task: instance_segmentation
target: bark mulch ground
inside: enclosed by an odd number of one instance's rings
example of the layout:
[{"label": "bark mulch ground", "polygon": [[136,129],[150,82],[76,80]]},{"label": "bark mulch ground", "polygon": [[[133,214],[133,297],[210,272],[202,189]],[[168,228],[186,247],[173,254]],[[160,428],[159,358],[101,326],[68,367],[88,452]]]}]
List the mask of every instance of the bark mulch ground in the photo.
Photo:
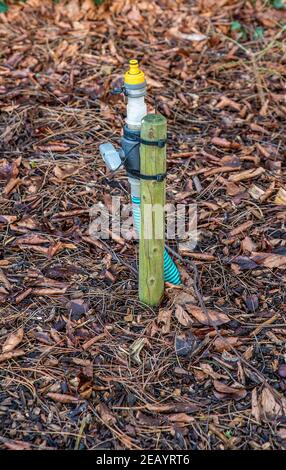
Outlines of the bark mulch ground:
[{"label": "bark mulch ground", "polygon": [[[148,1],[115,0],[96,7],[90,0],[58,2],[32,0],[14,5],[0,17],[0,104],[1,108],[0,171],[1,188],[0,205],[0,296],[1,306],[0,329],[0,449],[281,449],[286,447],[286,386],[285,315],[286,247],[285,128],[286,10],[266,1],[205,0],[197,1],[162,0]],[[128,203],[129,189],[125,173],[108,174],[97,149],[104,140],[118,141],[126,112],[123,97],[109,95],[110,86],[117,86],[130,58],[138,58],[148,80],[148,107],[167,116],[169,132],[167,202],[198,205],[198,244],[193,251],[181,249],[175,240],[171,244],[183,281],[182,289],[166,285],[166,297],[158,310],[141,305],[137,296],[138,242],[121,238],[97,241],[89,236],[90,208],[100,201],[108,207],[113,195]]]}]

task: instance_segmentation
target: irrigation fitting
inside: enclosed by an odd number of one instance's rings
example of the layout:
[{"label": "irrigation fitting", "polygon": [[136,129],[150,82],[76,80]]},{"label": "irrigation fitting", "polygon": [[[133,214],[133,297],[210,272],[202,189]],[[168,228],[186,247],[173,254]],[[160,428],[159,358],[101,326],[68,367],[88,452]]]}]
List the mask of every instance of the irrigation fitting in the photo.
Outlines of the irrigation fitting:
[{"label": "irrigation fitting", "polygon": [[[166,173],[147,175],[140,173],[140,144],[156,146],[163,148],[166,144],[166,139],[161,139],[157,141],[149,141],[140,137],[142,119],[147,115],[147,109],[145,101],[146,91],[147,87],[144,72],[140,70],[137,60],[129,60],[129,70],[124,73],[124,85],[120,88],[115,89],[110,93],[119,94],[123,93],[127,98],[127,114],[119,149],[117,150],[110,142],[101,144],[99,147],[100,153],[108,169],[114,172],[123,165],[126,170],[131,188],[131,197],[133,208],[134,225],[137,232],[140,232],[141,217],[140,208],[140,180],[153,180],[157,182],[162,182],[166,177]],[[164,280],[177,285],[181,283],[180,273],[165,248],[164,255]]]},{"label": "irrigation fitting", "polygon": [[123,93],[127,98],[127,111],[126,124],[123,131],[123,136],[120,143],[120,149],[117,150],[111,143],[104,143],[99,146],[100,152],[107,166],[111,171],[115,171],[124,165],[128,176],[132,178],[137,178],[140,173],[140,157],[139,153],[141,120],[147,113],[145,101],[146,89],[146,83],[144,73],[139,69],[138,60],[130,60],[129,65],[129,69],[124,75],[124,83],[122,87],[112,90],[111,93],[116,94]]}]

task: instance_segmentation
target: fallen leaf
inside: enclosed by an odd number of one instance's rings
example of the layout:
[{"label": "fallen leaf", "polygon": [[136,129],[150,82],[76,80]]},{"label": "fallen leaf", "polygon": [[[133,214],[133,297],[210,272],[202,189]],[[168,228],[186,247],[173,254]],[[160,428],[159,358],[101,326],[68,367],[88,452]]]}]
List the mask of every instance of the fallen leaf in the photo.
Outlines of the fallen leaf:
[{"label": "fallen leaf", "polygon": [[230,182],[227,182],[226,185],[226,190],[228,195],[230,196],[234,196],[242,192],[243,190],[243,188],[239,186],[234,183]]},{"label": "fallen leaf", "polygon": [[194,352],[198,345],[198,341],[195,336],[191,333],[190,333],[186,336],[177,336],[175,340],[175,346],[176,352],[178,356],[185,357],[189,355],[193,352]]},{"label": "fallen leaf", "polygon": [[[53,171],[55,176],[60,180],[63,180],[78,173],[79,169],[80,168],[73,166],[75,165],[68,164],[63,167],[62,168],[57,165],[55,167]],[[61,151],[65,151],[66,149],[64,150],[59,150]]]},{"label": "fallen leaf", "polygon": [[232,262],[238,265],[241,270],[250,270],[254,269],[258,267],[258,264],[253,260],[248,257],[244,256],[238,256],[232,260]]},{"label": "fallen leaf", "polygon": [[34,150],[44,152],[65,152],[70,149],[70,146],[64,143],[52,143],[54,144],[46,145],[36,145],[34,146]]},{"label": "fallen leaf", "polygon": [[5,274],[1,268],[0,271],[0,283],[2,283],[7,291],[10,291],[12,287],[10,282]]},{"label": "fallen leaf", "polygon": [[8,196],[11,192],[20,182],[20,178],[11,178],[11,179],[4,188],[3,191],[3,195]]},{"label": "fallen leaf", "polygon": [[147,344],[148,340],[145,338],[139,338],[133,342],[129,349],[130,349],[130,356],[139,364],[143,363],[142,362],[140,356],[140,354],[146,344]]},{"label": "fallen leaf", "polygon": [[31,450],[32,448],[32,444],[27,442],[16,440],[7,440],[9,439],[5,440],[4,444],[7,449],[18,451],[25,450]]},{"label": "fallen leaf", "polygon": [[231,142],[226,139],[217,137],[213,137],[215,138],[212,138],[211,143],[217,146],[225,148],[231,148],[232,144]]},{"label": "fallen leaf", "polygon": [[195,297],[190,294],[186,292],[180,291],[179,292],[175,291],[174,292],[173,303],[184,307],[186,305],[184,304],[190,303],[194,304],[195,302]]},{"label": "fallen leaf", "polygon": [[284,441],[286,441],[286,428],[282,428],[277,431],[277,435]]},{"label": "fallen leaf", "polygon": [[258,401],[257,393],[257,389],[255,387],[252,391],[252,396],[251,403],[252,405],[251,414],[255,419],[259,424],[260,422],[260,407]]},{"label": "fallen leaf", "polygon": [[247,221],[245,222],[239,226],[230,231],[229,235],[232,237],[237,235],[245,231],[253,225],[253,222],[251,221]]},{"label": "fallen leaf", "polygon": [[252,198],[256,200],[260,200],[260,199],[265,193],[265,191],[256,185],[253,184],[248,191]]},{"label": "fallen leaf", "polygon": [[214,371],[211,365],[207,363],[201,363],[200,365],[200,369],[208,376],[213,377],[211,378],[216,379],[223,378],[222,374],[220,374]]},{"label": "fallen leaf", "polygon": [[286,256],[284,255],[269,253],[265,253],[253,252],[251,258],[254,262],[265,267],[270,268],[277,268],[284,267],[286,264]]},{"label": "fallen leaf", "polygon": [[68,288],[59,289],[39,288],[35,288],[37,289],[33,289],[33,294],[36,295],[43,296],[47,296],[60,295],[65,293],[67,289]]},{"label": "fallen leaf", "polygon": [[168,334],[170,331],[170,325],[172,313],[172,311],[168,309],[160,309],[159,312],[158,316],[157,321],[159,324],[163,324],[162,329],[162,333],[164,334]]},{"label": "fallen leaf", "polygon": [[199,407],[198,406],[197,404],[188,402],[190,403],[180,403],[158,404],[147,404],[146,407],[149,411],[157,413],[166,413],[170,412],[179,413],[191,413],[197,411]]},{"label": "fallen leaf", "polygon": [[18,304],[22,302],[25,298],[31,294],[32,290],[32,288],[29,288],[19,294],[17,296],[15,299],[15,303]]},{"label": "fallen leaf", "polygon": [[7,360],[13,359],[17,357],[24,356],[22,355],[26,354],[24,350],[18,349],[20,350],[16,350],[8,352],[1,354],[0,355],[0,363],[3,362]]},{"label": "fallen leaf", "polygon": [[286,364],[281,364],[278,369],[278,373],[280,377],[285,378],[286,378]]},{"label": "fallen leaf", "polygon": [[18,218],[17,216],[5,215],[0,215],[0,223],[3,224],[10,224],[14,223],[17,219]]},{"label": "fallen leaf", "polygon": [[39,341],[44,344],[51,345],[53,344],[53,342],[48,333],[41,331],[36,331],[34,334],[35,338]]},{"label": "fallen leaf", "polygon": [[85,300],[81,299],[72,299],[69,303],[68,301],[67,308],[68,310],[72,320],[79,320],[80,317],[88,312],[89,308],[88,304],[83,301]]},{"label": "fallen leaf", "polygon": [[215,389],[214,393],[217,399],[230,399],[239,400],[244,398],[247,394],[247,392],[244,387],[239,384],[236,384],[236,386],[229,386],[217,380],[214,380],[213,384]]},{"label": "fallen leaf", "polygon": [[104,403],[99,403],[101,404],[97,405],[96,409],[104,422],[110,425],[112,425],[116,423],[116,419],[109,409]]},{"label": "fallen leaf", "polygon": [[206,309],[206,312],[200,307],[193,305],[187,304],[186,307],[187,311],[194,317],[195,317],[197,321],[205,325],[212,326],[218,326],[226,323],[230,321],[229,317],[227,315],[222,312],[218,311],[219,310]]},{"label": "fallen leaf", "polygon": [[28,233],[24,235],[19,237],[14,241],[13,245],[23,245],[21,244],[30,245],[39,245],[49,243],[49,239],[45,236],[39,235],[41,234]]},{"label": "fallen leaf", "polygon": [[169,29],[169,35],[179,39],[192,41],[199,42],[207,39],[207,36],[204,35],[199,33],[192,33],[188,34],[180,32],[177,27],[174,27]]},{"label": "fallen leaf", "polygon": [[241,109],[241,105],[232,100],[227,97],[223,96],[222,98],[221,96],[221,100],[216,106],[217,109],[223,109],[226,107],[228,107],[236,111],[240,111]]},{"label": "fallen leaf", "polygon": [[191,423],[195,421],[195,418],[186,414],[187,413],[177,413],[168,416],[168,420],[175,423],[187,424]]},{"label": "fallen leaf", "polygon": [[286,190],[282,188],[280,188],[275,198],[275,204],[279,205],[283,205],[286,206]]},{"label": "fallen leaf", "polygon": [[232,349],[233,348],[239,346],[241,343],[240,339],[238,337],[230,336],[222,339],[218,337],[219,338],[216,338],[213,344],[214,347],[216,351],[220,352],[227,351],[231,351]]},{"label": "fallen leaf", "polygon": [[282,397],[279,401],[274,397],[274,395],[269,388],[270,387],[264,387],[261,394],[260,401],[262,412],[264,413],[264,417],[267,419],[278,418],[276,417],[281,416],[285,415],[286,409],[286,399]]},{"label": "fallen leaf", "polygon": [[20,327],[17,331],[10,334],[4,343],[2,347],[2,352],[4,353],[8,353],[12,351],[20,344],[22,340],[24,335],[24,331],[23,327]]},{"label": "fallen leaf", "polygon": [[250,295],[245,298],[245,302],[247,309],[248,312],[255,312],[257,309],[259,305],[259,301],[257,296],[255,295]]},{"label": "fallen leaf", "polygon": [[45,274],[47,276],[54,279],[65,279],[63,280],[70,279],[73,275],[78,274],[84,274],[84,270],[80,268],[73,265],[69,265],[63,266],[59,265],[55,265],[51,267],[48,267],[43,271]]},{"label": "fallen leaf", "polygon": [[53,401],[65,404],[70,404],[77,403],[81,401],[80,399],[71,395],[50,392],[45,395],[53,400]]},{"label": "fallen leaf", "polygon": [[83,343],[82,347],[84,350],[88,350],[91,346],[102,339],[106,337],[106,333],[102,333],[92,338],[84,343]]},{"label": "fallen leaf", "polygon": [[246,180],[254,178],[258,176],[259,176],[265,172],[265,169],[261,167],[258,167],[260,168],[247,170],[239,173],[233,174],[229,176],[228,181],[233,182],[237,182]]},{"label": "fallen leaf", "polygon": [[189,326],[192,322],[191,318],[190,317],[187,312],[183,309],[181,305],[177,304],[176,306],[175,315],[176,318],[180,324],[186,327]]},{"label": "fallen leaf", "polygon": [[256,250],[256,245],[252,240],[250,237],[246,236],[242,241],[241,243],[241,247],[243,251],[244,252],[248,252],[250,253]]},{"label": "fallen leaf", "polygon": [[145,72],[145,76],[146,80],[150,86],[151,87],[157,88],[161,88],[165,86],[163,84],[161,80],[156,80],[150,76]]}]

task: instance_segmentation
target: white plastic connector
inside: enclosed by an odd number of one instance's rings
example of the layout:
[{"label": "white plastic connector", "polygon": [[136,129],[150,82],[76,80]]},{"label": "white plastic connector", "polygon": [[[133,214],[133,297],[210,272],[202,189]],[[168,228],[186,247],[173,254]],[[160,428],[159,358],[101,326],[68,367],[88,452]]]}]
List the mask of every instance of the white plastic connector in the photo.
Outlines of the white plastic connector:
[{"label": "white plastic connector", "polygon": [[119,153],[111,143],[104,143],[99,146],[99,150],[102,157],[108,169],[112,171],[116,171],[121,166],[122,162]]},{"label": "white plastic connector", "polygon": [[126,123],[129,128],[134,129],[140,129],[141,125],[142,118],[147,114],[147,109],[145,101],[146,90],[146,86],[144,84],[141,88],[134,90],[128,89],[127,102],[127,110]]}]

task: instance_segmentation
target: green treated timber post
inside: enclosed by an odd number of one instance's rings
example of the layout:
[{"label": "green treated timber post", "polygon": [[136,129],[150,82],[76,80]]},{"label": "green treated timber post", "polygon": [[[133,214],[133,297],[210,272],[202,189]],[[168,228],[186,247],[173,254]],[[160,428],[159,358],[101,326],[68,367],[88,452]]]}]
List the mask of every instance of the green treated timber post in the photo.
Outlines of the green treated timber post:
[{"label": "green treated timber post", "polygon": [[[154,180],[141,179],[140,184],[141,230],[139,244],[139,299],[143,302],[151,306],[158,306],[164,294],[164,256],[165,234],[165,216],[164,212],[166,187],[165,186],[165,180],[159,182]],[[161,148],[156,146],[140,144],[140,172],[144,175],[154,175],[166,173],[166,145]],[[141,138],[147,141],[157,141],[162,139],[166,139],[167,131],[167,121],[162,115],[154,114],[149,114],[142,119],[141,134]]]}]

